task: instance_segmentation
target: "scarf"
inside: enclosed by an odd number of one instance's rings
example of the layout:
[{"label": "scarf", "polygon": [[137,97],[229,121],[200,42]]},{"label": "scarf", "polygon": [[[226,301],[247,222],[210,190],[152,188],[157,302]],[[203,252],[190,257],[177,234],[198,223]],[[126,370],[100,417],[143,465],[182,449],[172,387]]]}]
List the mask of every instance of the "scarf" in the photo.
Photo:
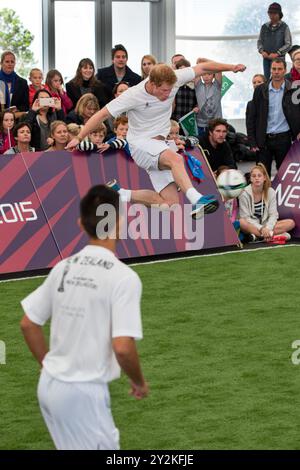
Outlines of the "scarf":
[{"label": "scarf", "polygon": [[[6,108],[9,108],[11,104],[11,95],[13,95],[14,91],[15,83],[17,76],[17,75],[14,71],[10,74],[5,73],[2,69],[0,72],[0,88],[4,95],[5,101]],[[9,93],[8,83],[11,83],[11,88]],[[5,95],[4,93],[3,86],[3,82],[4,83],[5,91]]]},{"label": "scarf", "polygon": [[297,81],[299,81],[300,79],[300,74],[293,66],[290,73],[291,73],[292,82]]}]

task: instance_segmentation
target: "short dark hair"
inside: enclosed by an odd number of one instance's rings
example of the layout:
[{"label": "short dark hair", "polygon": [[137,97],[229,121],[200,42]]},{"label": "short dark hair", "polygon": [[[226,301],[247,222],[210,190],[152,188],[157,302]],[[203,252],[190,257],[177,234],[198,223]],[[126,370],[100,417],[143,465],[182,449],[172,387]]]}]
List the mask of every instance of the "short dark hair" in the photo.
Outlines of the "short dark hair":
[{"label": "short dark hair", "polygon": [[183,58],[184,59],[180,59],[178,62],[177,61],[175,65],[176,69],[180,69],[180,67],[190,67],[191,65],[191,64],[187,59]]},{"label": "short dark hair", "polygon": [[97,209],[102,205],[111,205],[117,220],[113,220],[112,228],[114,228],[119,217],[119,196],[118,192],[105,185],[102,184],[91,187],[85,196],[80,200],[80,214],[81,222],[85,230],[90,237],[95,239],[100,238],[102,239],[107,237],[109,233],[109,229],[108,224],[100,235],[97,231],[97,227],[100,222],[107,217],[107,210],[104,215],[97,215]]},{"label": "short dark hair", "polygon": [[12,131],[14,139],[15,138],[17,138],[18,134],[18,130],[24,127],[27,127],[32,133],[32,129],[31,124],[25,121],[22,121],[20,122],[14,126]]},{"label": "short dark hair", "polygon": [[213,119],[208,122],[208,130],[209,132],[213,132],[217,126],[222,125],[226,127],[226,128],[228,132],[229,126],[229,125],[227,121],[225,119],[221,118],[215,118],[217,119]]},{"label": "short dark hair", "polygon": [[171,60],[172,62],[174,58],[177,57],[181,56],[184,57],[184,55],[179,53],[174,54],[171,58]]},{"label": "short dark hair", "polygon": [[111,52],[112,56],[112,60],[113,60],[115,55],[117,51],[121,51],[125,52],[127,60],[128,58],[128,53],[125,47],[121,44],[116,44],[118,45],[115,45]]},{"label": "short dark hair", "polygon": [[273,63],[281,63],[283,64],[285,69],[287,68],[287,64],[285,60],[285,59],[279,57],[274,59],[271,62],[271,67]]},{"label": "short dark hair", "polygon": [[289,55],[291,56],[296,50],[300,49],[300,45],[293,45],[288,52]]},{"label": "short dark hair", "polygon": [[117,83],[116,83],[113,88],[112,92],[113,98],[117,92],[118,89],[120,85],[124,84],[128,86],[129,87],[130,87],[129,82],[121,81]]}]

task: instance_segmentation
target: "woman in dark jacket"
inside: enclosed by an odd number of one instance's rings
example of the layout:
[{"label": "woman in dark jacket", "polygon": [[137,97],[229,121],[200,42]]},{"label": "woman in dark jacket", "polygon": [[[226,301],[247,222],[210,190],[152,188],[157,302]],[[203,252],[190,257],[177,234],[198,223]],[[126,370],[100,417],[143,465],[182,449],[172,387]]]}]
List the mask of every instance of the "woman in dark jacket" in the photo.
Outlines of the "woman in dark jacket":
[{"label": "woman in dark jacket", "polygon": [[99,103],[100,108],[102,108],[110,101],[112,97],[110,92],[105,85],[96,78],[95,73],[95,68],[92,60],[88,58],[85,58],[80,61],[74,78],[66,84],[66,90],[69,97],[72,100],[74,108],[81,96],[87,93],[91,93],[95,95]]},{"label": "woman in dark jacket", "polygon": [[0,85],[1,103],[4,104],[4,108],[11,108],[15,113],[17,119],[29,109],[29,88],[26,80],[17,75],[15,71],[16,58],[12,51],[5,51],[1,56]]},{"label": "woman in dark jacket", "polygon": [[[50,126],[53,121],[58,120],[65,121],[65,115],[61,108],[61,100],[57,98],[52,98],[50,92],[44,89],[42,89],[37,91],[34,97],[32,106],[25,118],[24,121],[30,123],[32,130],[31,146],[35,148],[36,151],[46,150],[51,145],[52,141],[50,137]],[[46,105],[41,101],[45,98],[51,98],[53,101],[53,106]]]},{"label": "woman in dark jacket", "polygon": [[66,120],[67,124],[71,123],[75,123],[79,125],[84,125],[92,115],[96,113],[100,109],[97,98],[91,93],[87,93],[80,98],[76,105],[76,109],[67,114]]}]

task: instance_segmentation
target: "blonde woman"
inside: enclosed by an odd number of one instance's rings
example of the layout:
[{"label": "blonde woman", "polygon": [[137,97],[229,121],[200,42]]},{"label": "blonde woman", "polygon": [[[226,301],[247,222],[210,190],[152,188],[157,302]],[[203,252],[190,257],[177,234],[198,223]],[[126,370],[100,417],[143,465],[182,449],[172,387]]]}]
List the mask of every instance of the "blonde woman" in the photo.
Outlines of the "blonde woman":
[{"label": "blonde woman", "polygon": [[94,115],[100,108],[98,101],[95,95],[91,93],[86,93],[77,102],[75,110],[72,110],[67,116],[66,120],[67,124],[70,123],[75,123],[79,125],[83,125],[88,121],[90,117]]},{"label": "blonde woman", "polygon": [[156,65],[157,61],[155,57],[152,55],[148,54],[143,56],[141,62],[141,76],[143,80],[147,78],[149,76],[150,72],[154,65]]},{"label": "blonde woman", "polygon": [[50,126],[50,136],[52,140],[52,145],[46,150],[47,152],[52,151],[60,151],[64,150],[69,140],[68,128],[65,122],[57,120],[57,121],[52,122]]},{"label": "blonde woman", "polygon": [[291,236],[288,232],[292,230],[295,226],[295,222],[291,219],[278,220],[279,215],[277,209],[276,195],[275,191],[271,186],[271,182],[265,166],[261,163],[259,163],[250,170],[250,183],[245,189],[239,198],[239,205],[240,227],[242,232],[249,235],[249,240],[254,241],[261,239],[269,242],[273,237],[278,235],[285,236],[286,240],[290,240]]}]

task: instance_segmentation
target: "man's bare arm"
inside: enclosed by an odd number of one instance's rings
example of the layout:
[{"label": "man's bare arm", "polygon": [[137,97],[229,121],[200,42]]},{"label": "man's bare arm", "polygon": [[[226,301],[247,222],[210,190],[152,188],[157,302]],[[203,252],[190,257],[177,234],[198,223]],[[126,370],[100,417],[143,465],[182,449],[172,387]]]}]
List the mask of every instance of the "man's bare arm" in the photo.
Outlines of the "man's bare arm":
[{"label": "man's bare arm", "polygon": [[26,342],[30,350],[35,358],[41,366],[44,358],[48,351],[48,347],[44,336],[43,331],[41,326],[34,323],[25,315],[24,315],[21,321],[20,326]]},{"label": "man's bare arm", "polygon": [[122,369],[126,374],[130,380],[132,389],[131,393],[135,398],[139,399],[143,398],[147,396],[149,391],[148,386],[143,376],[137,351],[135,341],[132,337],[118,337],[113,339],[112,346],[119,364]]},{"label": "man's bare arm", "polygon": [[[219,72],[215,73],[215,78],[221,85],[222,83],[222,72]],[[202,64],[206,62],[211,62],[211,60],[206,58],[198,58],[197,60],[197,64]]]},{"label": "man's bare arm", "polygon": [[95,129],[104,121],[111,116],[106,106],[92,116],[87,122],[81,130],[79,134],[70,141],[66,147],[67,150],[73,150],[77,146],[80,141],[84,139],[87,135]]},{"label": "man's bare arm", "polygon": [[196,77],[200,76],[204,73],[215,73],[229,71],[236,73],[239,72],[243,72],[246,68],[246,66],[242,64],[227,64],[210,61],[206,62],[204,62],[200,63],[193,67]]}]

